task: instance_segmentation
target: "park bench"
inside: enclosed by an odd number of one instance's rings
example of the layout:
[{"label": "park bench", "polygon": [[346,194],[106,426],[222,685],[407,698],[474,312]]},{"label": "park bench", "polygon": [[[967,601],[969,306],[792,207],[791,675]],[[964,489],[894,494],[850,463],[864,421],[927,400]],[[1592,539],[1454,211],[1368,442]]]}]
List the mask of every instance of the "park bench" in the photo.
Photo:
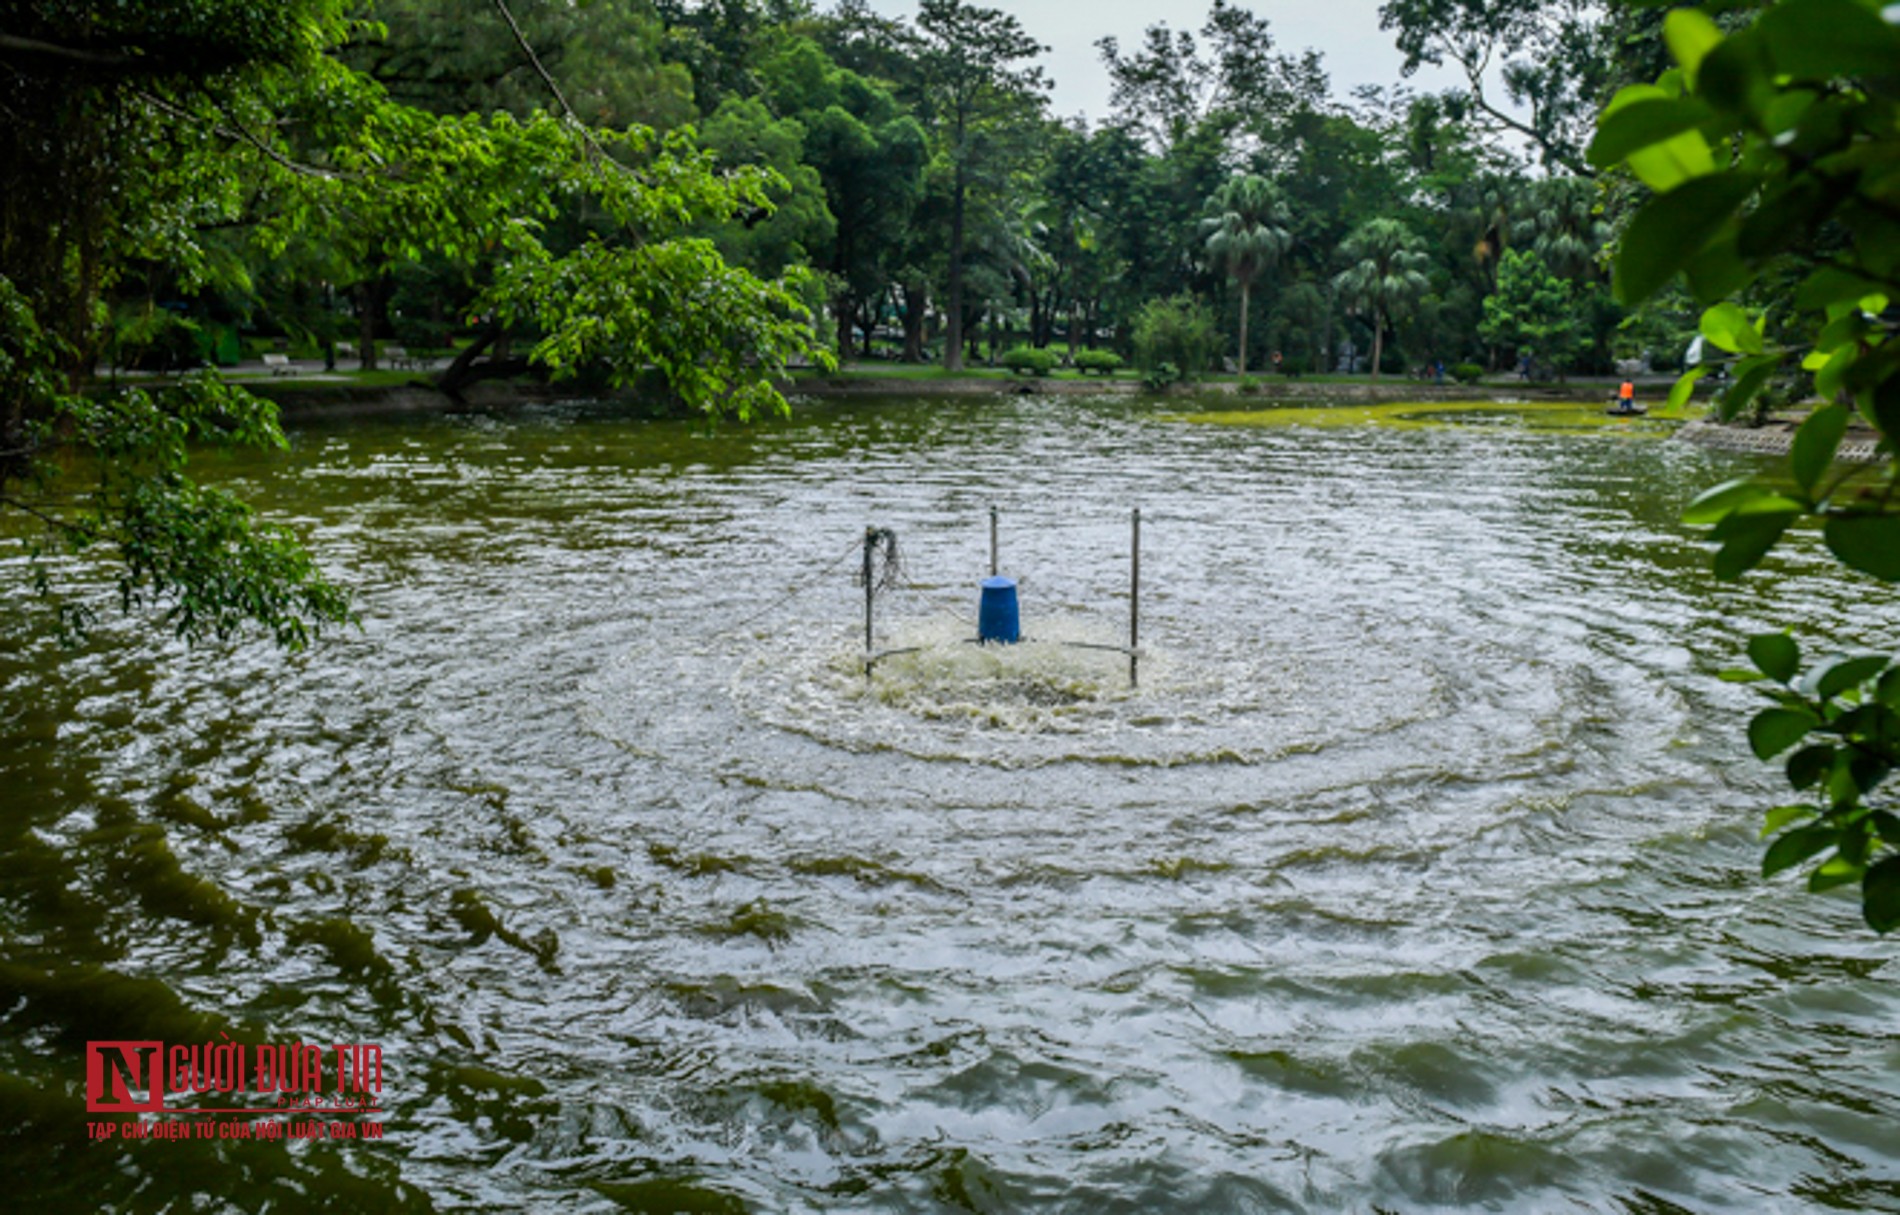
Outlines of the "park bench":
[{"label": "park bench", "polygon": [[293,373],[293,369],[288,355],[281,353],[265,353],[262,357],[264,366],[273,376],[288,375]]}]

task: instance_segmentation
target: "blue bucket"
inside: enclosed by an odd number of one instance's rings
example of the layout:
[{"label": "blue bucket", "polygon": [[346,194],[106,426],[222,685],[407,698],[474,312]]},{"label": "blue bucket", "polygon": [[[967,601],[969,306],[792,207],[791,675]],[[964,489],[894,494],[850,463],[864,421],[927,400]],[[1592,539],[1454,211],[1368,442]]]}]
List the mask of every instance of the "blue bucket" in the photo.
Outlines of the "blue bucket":
[{"label": "blue bucket", "polygon": [[1020,640],[1019,608],[1016,582],[1012,578],[993,576],[982,580],[978,622],[980,641],[1013,644]]}]

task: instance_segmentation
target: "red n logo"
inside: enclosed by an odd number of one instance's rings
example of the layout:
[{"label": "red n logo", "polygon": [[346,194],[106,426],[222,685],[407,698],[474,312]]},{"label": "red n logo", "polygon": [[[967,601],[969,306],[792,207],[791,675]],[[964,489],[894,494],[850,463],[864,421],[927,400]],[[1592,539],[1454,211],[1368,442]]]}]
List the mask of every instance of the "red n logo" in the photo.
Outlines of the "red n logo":
[{"label": "red n logo", "polygon": [[[87,1111],[93,1113],[123,1113],[162,1112],[164,1108],[162,1069],[163,1043],[156,1041],[103,1041],[87,1043]],[[146,1089],[147,1097],[142,1101],[134,1099],[133,1089]]]}]

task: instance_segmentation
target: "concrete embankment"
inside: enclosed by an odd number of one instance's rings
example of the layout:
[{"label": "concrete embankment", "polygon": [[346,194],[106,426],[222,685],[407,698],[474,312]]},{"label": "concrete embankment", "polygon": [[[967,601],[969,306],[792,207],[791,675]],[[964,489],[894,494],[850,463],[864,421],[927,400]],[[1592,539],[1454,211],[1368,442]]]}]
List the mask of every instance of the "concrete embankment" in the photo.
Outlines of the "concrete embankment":
[{"label": "concrete embankment", "polygon": [[[586,395],[573,387],[525,380],[481,382],[466,388],[461,402],[437,390],[421,377],[403,384],[367,386],[341,380],[324,383],[247,381],[245,387],[276,402],[287,418],[397,412],[436,412],[465,408],[493,408]],[[1545,385],[1423,383],[1404,379],[1376,383],[1277,379],[1261,382],[1258,393],[1242,394],[1233,380],[1179,386],[1164,395],[1199,396],[1219,394],[1252,397],[1263,402],[1317,404],[1455,401],[1595,401],[1607,399],[1610,390],[1600,383]],[[801,376],[779,385],[789,397],[830,398],[870,396],[1069,395],[1134,395],[1146,392],[1135,380],[1005,378],[981,375],[952,378],[919,378],[852,375],[848,376]]]},{"label": "concrete embankment", "polygon": [[[1794,435],[1802,419],[1776,417],[1757,427],[1728,424],[1707,417],[1685,425],[1675,435],[1678,440],[1717,450],[1776,456],[1787,455],[1791,449]],[[1850,429],[1837,450],[1836,459],[1853,462],[1874,462],[1880,458],[1877,452],[1878,436],[1871,430],[1856,426]]]}]

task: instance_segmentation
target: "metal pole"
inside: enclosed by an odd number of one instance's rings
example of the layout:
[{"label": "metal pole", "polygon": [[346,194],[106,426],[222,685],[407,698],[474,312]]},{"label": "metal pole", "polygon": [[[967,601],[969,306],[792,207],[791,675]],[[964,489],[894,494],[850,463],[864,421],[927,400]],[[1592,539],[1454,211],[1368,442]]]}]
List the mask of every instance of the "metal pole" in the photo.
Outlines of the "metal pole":
[{"label": "metal pole", "polygon": [[1140,558],[1141,513],[1139,508],[1134,508],[1132,516],[1131,566],[1131,593],[1129,631],[1129,672],[1131,688],[1138,687],[1138,661],[1137,650],[1139,630]]},{"label": "metal pole", "polygon": [[872,675],[873,629],[873,601],[875,589],[873,578],[873,559],[876,542],[876,528],[867,527],[864,542],[862,562],[862,573],[864,589],[865,673],[867,679]]},{"label": "metal pole", "polygon": [[992,506],[989,511],[990,537],[990,576],[994,577],[999,575],[998,522],[998,512],[996,507]]}]

